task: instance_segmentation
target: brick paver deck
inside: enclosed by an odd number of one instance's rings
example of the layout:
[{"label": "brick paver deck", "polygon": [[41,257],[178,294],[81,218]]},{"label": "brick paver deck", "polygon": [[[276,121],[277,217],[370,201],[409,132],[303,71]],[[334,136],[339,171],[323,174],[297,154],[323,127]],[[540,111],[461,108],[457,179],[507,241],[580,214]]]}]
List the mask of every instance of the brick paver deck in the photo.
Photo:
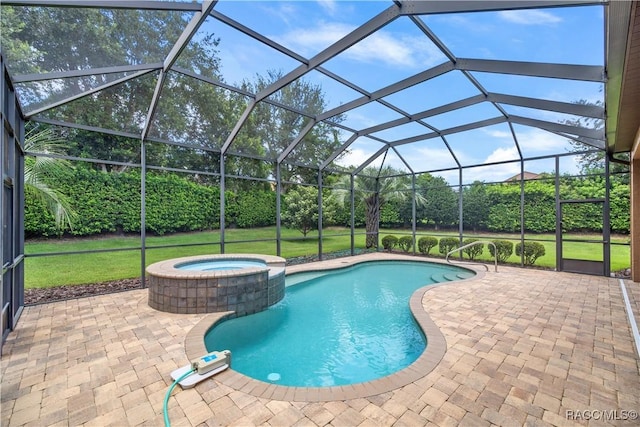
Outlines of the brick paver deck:
[{"label": "brick paver deck", "polygon": [[[205,425],[218,426],[378,426],[465,425],[469,426],[512,425],[640,425],[640,419],[633,419],[640,407],[640,363],[625,310],[618,279],[504,267],[497,273],[490,272],[475,279],[433,287],[421,297],[424,310],[446,338],[446,349],[441,361],[429,372],[404,386],[371,396],[348,399],[348,393],[326,402],[305,402],[303,394],[285,393],[267,398],[237,390],[232,383],[208,380],[187,391],[177,387],[169,402],[169,415],[173,426]],[[171,384],[170,372],[188,363],[184,338],[206,315],[178,315],[155,311],[148,306],[146,289],[27,307],[16,330],[8,336],[2,358],[2,426],[83,425],[92,426],[163,425],[162,406],[167,387]],[[640,296],[639,284],[626,281],[632,306],[637,310]],[[323,265],[341,265],[345,260],[333,260]],[[366,256],[387,259],[389,254]]]}]

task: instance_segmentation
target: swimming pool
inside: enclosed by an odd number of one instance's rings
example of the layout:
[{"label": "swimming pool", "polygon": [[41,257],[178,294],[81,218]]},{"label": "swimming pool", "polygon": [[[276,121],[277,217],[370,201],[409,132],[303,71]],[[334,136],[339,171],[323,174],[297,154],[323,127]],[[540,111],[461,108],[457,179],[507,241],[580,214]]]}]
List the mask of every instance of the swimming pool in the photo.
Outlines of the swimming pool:
[{"label": "swimming pool", "polygon": [[427,341],[411,315],[408,302],[410,297],[418,288],[441,281],[471,277],[475,273],[462,268],[424,262],[387,261],[360,264],[347,268],[306,275],[303,281],[296,280],[296,275],[288,276],[285,280],[296,284],[287,287],[285,298],[279,303],[260,313],[224,321],[209,330],[205,337],[205,345],[209,351],[222,348],[232,350],[234,370],[261,381],[288,386],[323,387],[359,383],[382,377],[407,367],[424,351]]}]

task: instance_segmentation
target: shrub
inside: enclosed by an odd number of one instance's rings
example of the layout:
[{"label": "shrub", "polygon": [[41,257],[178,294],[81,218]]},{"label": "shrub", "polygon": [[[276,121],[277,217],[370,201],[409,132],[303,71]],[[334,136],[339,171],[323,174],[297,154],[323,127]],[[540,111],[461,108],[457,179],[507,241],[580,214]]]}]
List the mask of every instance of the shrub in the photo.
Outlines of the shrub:
[{"label": "shrub", "polygon": [[[461,251],[468,256],[470,260],[474,260],[475,258],[483,253],[484,244],[480,243],[466,248]],[[463,242],[463,246],[468,244],[473,243],[478,241],[478,239],[465,239]]]},{"label": "shrub", "polygon": [[412,249],[414,242],[414,240],[412,236],[402,236],[398,241],[398,245],[404,252],[408,252]]},{"label": "shrub", "polygon": [[457,238],[444,237],[440,239],[439,246],[439,253],[445,255],[452,250],[458,247],[459,245],[459,239]]},{"label": "shrub", "polygon": [[524,242],[524,251],[522,250],[522,243],[517,243],[515,247],[515,252],[517,256],[521,256],[524,252],[524,263],[526,265],[533,265],[538,258],[545,255],[545,248],[541,243],[537,242]]},{"label": "shrub", "polygon": [[[495,247],[495,251],[493,245],[488,245],[490,254],[493,256],[496,256],[498,262],[504,263],[513,253],[513,244],[511,241],[503,240],[493,240]],[[497,251],[497,257],[495,253],[493,253]]]},{"label": "shrub", "polygon": [[431,249],[437,245],[439,240],[435,237],[429,236],[423,236],[425,237],[421,237],[418,241],[418,250],[422,253],[426,255],[428,255]]},{"label": "shrub", "polygon": [[392,235],[388,235],[382,238],[382,243],[383,247],[385,250],[390,251],[396,246],[398,242],[398,238]]}]

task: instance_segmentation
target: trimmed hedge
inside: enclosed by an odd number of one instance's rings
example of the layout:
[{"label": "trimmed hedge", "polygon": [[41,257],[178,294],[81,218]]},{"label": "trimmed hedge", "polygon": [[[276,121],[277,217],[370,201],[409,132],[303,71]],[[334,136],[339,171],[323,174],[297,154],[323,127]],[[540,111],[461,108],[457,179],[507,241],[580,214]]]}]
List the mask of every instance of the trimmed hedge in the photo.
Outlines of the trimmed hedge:
[{"label": "trimmed hedge", "polygon": [[[533,265],[538,258],[545,255],[545,248],[541,243],[537,242],[524,242],[524,265]],[[521,256],[523,251],[523,247],[522,243],[517,243],[515,247],[515,252],[517,256]]]},{"label": "trimmed hedge", "polygon": [[[77,236],[86,236],[117,232],[132,233],[140,231],[140,170],[132,170],[121,173],[108,173],[78,166],[60,177],[46,179],[49,185],[67,196],[77,214],[73,229],[66,233]],[[155,234],[206,230],[219,228],[220,202],[219,186],[196,183],[187,175],[149,171],[146,176],[146,230]],[[479,184],[463,191],[463,199],[469,202],[464,215],[465,227],[492,232],[520,232],[520,183],[500,183],[496,184]],[[276,225],[276,193],[268,189],[253,189],[234,192],[226,191],[225,222],[227,227],[249,228]],[[555,231],[555,188],[553,180],[526,182],[524,186],[525,198],[525,232],[544,233]],[[25,200],[25,234],[26,238],[56,236],[62,233],[56,230],[53,217],[38,198],[31,197],[27,188]],[[574,204],[563,207],[563,224],[566,231],[601,231],[602,204]],[[629,185],[617,179],[611,179],[611,228],[613,232],[629,233]],[[604,196],[601,177],[590,177],[582,179],[562,177],[560,191],[563,199],[580,199]],[[405,202],[390,202],[383,205],[380,215],[381,224],[407,225],[407,213],[412,211]],[[337,204],[334,208],[325,212],[324,218],[327,224],[350,226],[351,206]],[[355,201],[355,227],[364,225],[365,209],[362,202]],[[419,224],[432,224],[434,212],[422,209],[418,218]],[[439,223],[442,228],[452,227],[455,223]],[[480,198],[483,203],[473,203],[473,197]],[[451,191],[447,186],[440,191]]]},{"label": "trimmed hedge", "polygon": [[[466,248],[461,251],[468,256],[470,260],[474,260],[475,258],[483,253],[484,244],[480,243]],[[468,244],[473,243],[478,241],[478,239],[465,239],[462,243],[463,246]]]},{"label": "trimmed hedge", "polygon": [[407,253],[413,248],[414,240],[412,236],[401,236],[398,241],[398,245],[402,250],[403,252]]},{"label": "trimmed hedge", "polygon": [[398,238],[395,236],[391,235],[387,235],[382,238],[381,242],[385,250],[390,251],[398,244]]},{"label": "trimmed hedge", "polygon": [[422,236],[418,241],[418,248],[419,252],[424,253],[422,254],[428,255],[431,249],[437,245],[439,240],[435,237],[429,236]]},{"label": "trimmed hedge", "polygon": [[443,255],[445,255],[452,250],[459,247],[459,239],[457,238],[444,237],[440,239],[439,244],[439,253]]},{"label": "trimmed hedge", "polygon": [[503,263],[513,254],[513,244],[511,241],[503,240],[493,240],[492,242],[496,247],[495,251],[493,245],[488,245],[489,251],[492,257],[496,255],[493,253],[497,251],[497,255],[496,257],[498,262]]},{"label": "trimmed hedge", "polygon": [[[51,184],[68,197],[76,214],[73,230],[66,231],[74,236],[87,236],[113,232],[134,233],[140,232],[140,175],[138,170],[121,173],[105,173],[91,169],[77,168]],[[220,187],[200,184],[180,175],[168,173],[148,173],[146,177],[146,231],[160,235],[169,233],[208,230],[218,228],[220,223]],[[261,227],[275,224],[275,193],[268,190],[256,190],[239,193],[225,192],[226,227]],[[54,219],[39,199],[29,197],[28,192],[25,201],[25,237],[48,237],[61,235],[55,228]]]}]

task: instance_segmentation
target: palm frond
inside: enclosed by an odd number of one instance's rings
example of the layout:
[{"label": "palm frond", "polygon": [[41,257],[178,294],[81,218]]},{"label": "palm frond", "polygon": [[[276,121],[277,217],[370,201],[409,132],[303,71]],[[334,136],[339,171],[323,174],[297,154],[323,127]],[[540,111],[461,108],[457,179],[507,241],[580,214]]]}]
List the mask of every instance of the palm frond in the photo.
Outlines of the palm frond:
[{"label": "palm frond", "polygon": [[[76,215],[67,197],[59,191],[51,187],[45,182],[49,179],[54,178],[73,169],[73,165],[66,160],[47,156],[52,155],[64,155],[66,147],[66,140],[50,128],[30,130],[26,135],[24,146],[26,151],[35,156],[25,158],[25,166],[24,175],[25,189],[33,197],[42,201],[54,217],[57,230],[63,230],[67,227],[73,230],[73,220]],[[39,157],[37,153],[44,154]]]}]

